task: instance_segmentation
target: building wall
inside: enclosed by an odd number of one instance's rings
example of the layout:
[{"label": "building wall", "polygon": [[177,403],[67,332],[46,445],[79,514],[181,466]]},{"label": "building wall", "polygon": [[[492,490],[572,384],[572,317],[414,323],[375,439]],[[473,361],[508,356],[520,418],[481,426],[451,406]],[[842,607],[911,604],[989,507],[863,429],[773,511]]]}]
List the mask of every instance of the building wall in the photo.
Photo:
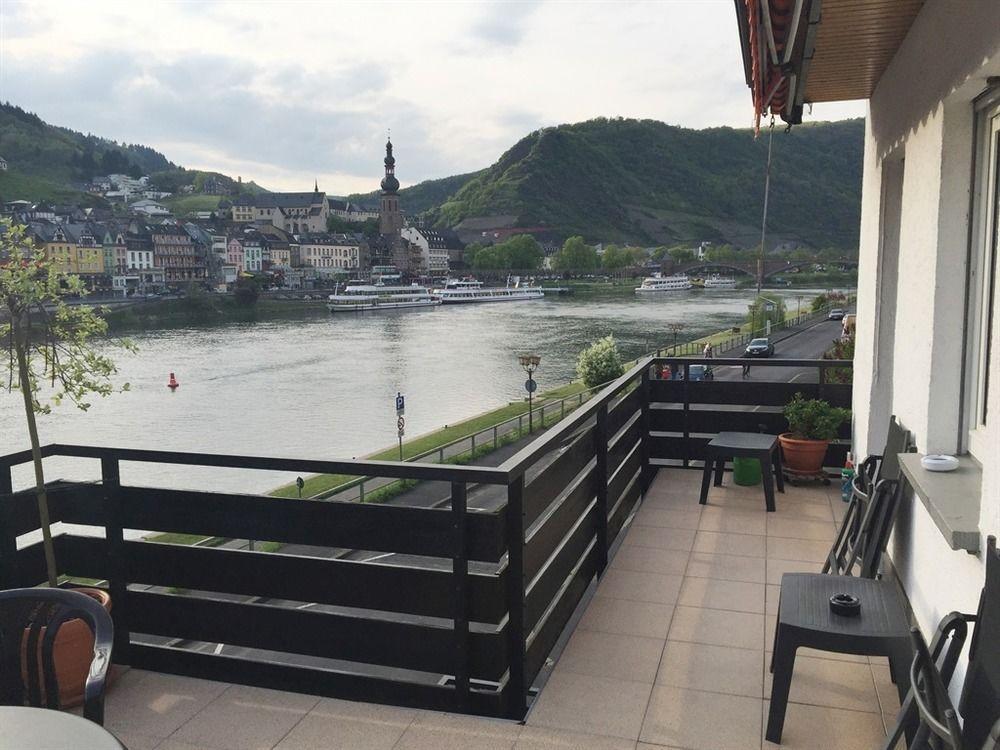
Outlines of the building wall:
[{"label": "building wall", "polygon": [[[855,388],[855,445],[858,455],[882,451],[889,414],[896,414],[915,439],[920,453],[960,453],[964,448],[962,369],[965,328],[970,211],[973,184],[974,100],[985,89],[987,75],[1000,75],[1000,4],[992,0],[967,0],[958,14],[948,2],[927,2],[870,99],[864,160]],[[983,556],[950,549],[918,498],[905,497],[888,550],[923,632],[929,637],[941,617],[953,610],[974,612],[983,582]],[[993,328],[990,418],[983,465],[981,528],[983,535],[1000,533],[1000,325]],[[963,661],[952,684],[959,687],[964,674]]]}]

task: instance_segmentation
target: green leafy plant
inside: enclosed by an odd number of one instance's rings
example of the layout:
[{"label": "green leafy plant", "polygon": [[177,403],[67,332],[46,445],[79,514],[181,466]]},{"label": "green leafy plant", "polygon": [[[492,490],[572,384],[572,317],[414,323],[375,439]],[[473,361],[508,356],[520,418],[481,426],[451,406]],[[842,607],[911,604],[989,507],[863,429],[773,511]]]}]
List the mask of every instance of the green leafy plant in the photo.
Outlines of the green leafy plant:
[{"label": "green leafy plant", "polygon": [[831,440],[836,438],[839,427],[851,418],[851,410],[831,406],[827,401],[819,399],[806,399],[800,391],[784,408],[783,413],[789,425],[789,431],[794,438],[810,440]]},{"label": "green leafy plant", "polygon": [[609,382],[622,375],[624,371],[624,366],[613,336],[610,335],[599,340],[580,353],[577,363],[577,374],[588,388]]},{"label": "green leafy plant", "polygon": [[[58,584],[36,415],[48,413],[66,398],[83,410],[89,409],[89,395],[107,396],[116,390],[111,380],[117,371],[113,360],[93,346],[93,339],[106,333],[107,323],[96,309],[84,304],[67,304],[66,297],[82,297],[87,293],[80,278],[65,271],[62,263],[46,258],[44,252],[36,248],[25,227],[5,219],[0,224],[0,321],[0,338],[7,356],[7,376],[1,385],[11,391],[18,390],[22,395],[35,475],[35,484],[49,586]],[[129,341],[113,342],[130,352],[136,348]],[[128,390],[127,382],[120,390]]]}]

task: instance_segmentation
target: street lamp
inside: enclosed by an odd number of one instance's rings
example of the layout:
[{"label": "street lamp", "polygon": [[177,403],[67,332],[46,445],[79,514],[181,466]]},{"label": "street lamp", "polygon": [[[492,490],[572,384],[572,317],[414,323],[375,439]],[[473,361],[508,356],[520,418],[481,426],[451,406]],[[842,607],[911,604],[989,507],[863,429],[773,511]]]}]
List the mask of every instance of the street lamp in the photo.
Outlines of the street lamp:
[{"label": "street lamp", "polygon": [[667,323],[667,328],[673,333],[672,350],[672,355],[676,356],[677,339],[678,335],[685,327],[685,323]]},{"label": "street lamp", "polygon": [[541,356],[534,354],[519,355],[518,362],[527,374],[528,378],[525,384],[525,388],[528,394],[529,406],[529,434],[533,433],[533,413],[532,409],[533,399],[533,393],[537,388],[537,384],[533,378],[533,374],[540,364]]}]

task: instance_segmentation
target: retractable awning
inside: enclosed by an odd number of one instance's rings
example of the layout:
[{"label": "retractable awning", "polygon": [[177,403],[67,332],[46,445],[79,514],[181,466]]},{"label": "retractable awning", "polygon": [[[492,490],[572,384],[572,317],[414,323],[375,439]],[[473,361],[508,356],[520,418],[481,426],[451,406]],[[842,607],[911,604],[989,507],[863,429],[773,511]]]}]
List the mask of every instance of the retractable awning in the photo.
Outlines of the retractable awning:
[{"label": "retractable awning", "polygon": [[803,104],[868,98],[908,31],[925,0],[735,0],[746,80],[752,92],[756,127],[761,117],[769,112],[790,124],[801,123]]}]

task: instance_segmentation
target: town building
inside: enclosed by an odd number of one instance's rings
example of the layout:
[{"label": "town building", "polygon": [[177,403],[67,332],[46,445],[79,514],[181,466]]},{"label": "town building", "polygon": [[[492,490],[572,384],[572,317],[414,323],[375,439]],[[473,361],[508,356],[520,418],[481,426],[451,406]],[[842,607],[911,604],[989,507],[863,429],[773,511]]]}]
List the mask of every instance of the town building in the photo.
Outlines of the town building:
[{"label": "town building", "polygon": [[328,198],[327,201],[329,214],[343,220],[354,223],[361,223],[369,219],[378,220],[380,216],[379,208],[366,207],[349,201],[332,198]]},{"label": "town building", "polygon": [[165,217],[170,216],[170,210],[160,203],[155,200],[146,198],[129,204],[129,208],[133,213],[143,215],[149,217]]},{"label": "town building", "polygon": [[464,246],[455,233],[448,230],[440,230],[417,227],[404,227],[401,231],[401,238],[419,249],[421,272],[433,275],[446,275],[453,264],[457,267],[462,266]]},{"label": "town building", "polygon": [[232,201],[232,218],[234,222],[254,222],[256,209],[254,196],[247,194],[241,194]]},{"label": "town building", "polygon": [[179,285],[190,281],[205,280],[207,276],[205,259],[200,257],[190,236],[183,227],[170,223],[150,226],[150,233],[153,252],[154,266],[163,269],[165,283],[169,285]]},{"label": "town building", "polygon": [[345,273],[358,270],[361,266],[363,241],[350,235],[321,233],[299,236],[299,249],[301,264],[314,268],[322,274],[337,272]]},{"label": "town building", "polygon": [[238,236],[230,236],[227,245],[227,252],[226,265],[234,267],[238,273],[242,273],[245,269],[244,260],[244,252],[241,240]]}]

